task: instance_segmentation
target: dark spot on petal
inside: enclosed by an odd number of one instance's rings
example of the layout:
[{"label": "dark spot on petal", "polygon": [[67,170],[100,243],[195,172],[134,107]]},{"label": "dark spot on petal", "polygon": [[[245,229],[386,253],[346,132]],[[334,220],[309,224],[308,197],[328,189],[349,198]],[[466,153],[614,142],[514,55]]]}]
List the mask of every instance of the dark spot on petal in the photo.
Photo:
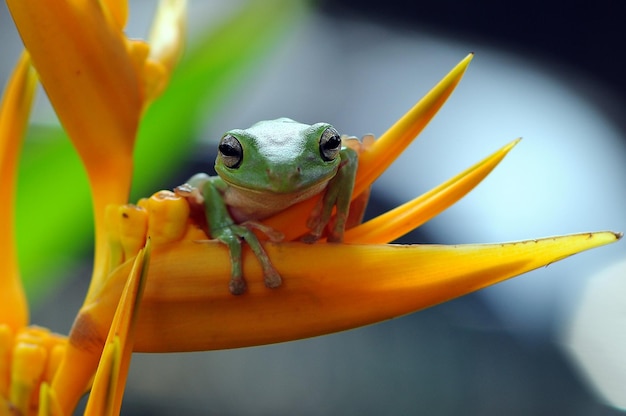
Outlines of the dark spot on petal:
[{"label": "dark spot on petal", "polygon": [[69,342],[77,348],[84,351],[101,353],[105,342],[105,337],[103,337],[96,323],[88,313],[80,313],[77,317],[73,325],[70,333]]}]

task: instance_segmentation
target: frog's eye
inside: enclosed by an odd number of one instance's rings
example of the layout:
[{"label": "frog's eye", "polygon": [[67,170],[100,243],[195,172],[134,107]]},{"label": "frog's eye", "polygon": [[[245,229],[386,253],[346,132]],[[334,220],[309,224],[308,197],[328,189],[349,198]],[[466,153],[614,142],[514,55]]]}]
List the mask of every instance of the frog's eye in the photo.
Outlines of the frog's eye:
[{"label": "frog's eye", "polygon": [[320,138],[319,144],[320,154],[324,161],[330,161],[334,160],[338,156],[342,146],[341,138],[338,132],[332,127],[329,127],[325,130],[324,130]]},{"label": "frog's eye", "polygon": [[226,167],[234,169],[238,168],[243,160],[243,149],[239,140],[230,134],[227,134],[222,137],[218,146],[219,154],[220,157]]}]

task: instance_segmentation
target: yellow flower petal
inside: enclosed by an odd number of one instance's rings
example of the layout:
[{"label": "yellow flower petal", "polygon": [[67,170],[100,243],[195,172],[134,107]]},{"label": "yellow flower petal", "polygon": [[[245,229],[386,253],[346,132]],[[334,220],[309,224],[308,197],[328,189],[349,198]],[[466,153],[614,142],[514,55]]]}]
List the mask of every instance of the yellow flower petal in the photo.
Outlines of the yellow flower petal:
[{"label": "yellow flower petal", "polygon": [[[388,167],[425,127],[445,102],[460,81],[474,54],[470,54],[460,62],[411,109],[376,141],[359,154],[359,163],[353,196],[355,198],[365,191],[380,174]],[[270,218],[263,221],[264,224],[283,233],[286,240],[294,240],[307,232],[306,221],[317,201],[317,198],[312,198],[293,206]]]},{"label": "yellow flower petal", "polygon": [[[271,290],[264,286],[261,268],[248,249],[245,254],[244,271],[248,284],[248,292],[241,296],[230,295],[227,284],[230,268],[227,248],[219,242],[198,243],[190,239],[154,247],[136,333],[135,350],[148,352],[189,351],[243,347],[298,339],[353,328],[410,313],[468,293],[559,260],[576,253],[616,241],[621,236],[609,231],[502,244],[445,246],[415,245],[373,245],[278,243],[265,245],[268,254],[285,280],[280,288]],[[98,301],[84,306],[92,319],[89,336],[82,340],[76,337],[74,342],[89,344],[106,334],[113,313],[111,305],[116,303],[132,265],[128,263],[115,271],[100,294]],[[315,261],[316,267],[302,267]]]},{"label": "yellow flower petal", "polygon": [[14,340],[14,334],[12,328],[5,324],[0,324],[0,398],[8,397],[11,378],[11,359]]},{"label": "yellow flower petal", "polygon": [[149,81],[146,88],[148,99],[160,95],[163,90],[169,81],[169,77],[182,54],[184,43],[186,28],[186,10],[187,4],[186,0],[161,0],[153,24],[149,38],[150,51],[146,76]]},{"label": "yellow flower petal", "polygon": [[519,139],[508,144],[487,158],[451,179],[417,198],[385,213],[367,222],[346,231],[344,241],[348,243],[360,243],[377,244],[389,242],[415,229],[453,204],[470,191],[483,180],[519,141]]},{"label": "yellow flower petal", "polygon": [[[44,328],[33,326],[22,328],[15,333],[5,324],[0,324],[0,399],[7,399],[7,403],[11,403],[12,408],[17,409],[24,415],[31,414],[37,409],[40,396],[39,391],[41,383],[49,382],[56,371],[59,361],[59,357],[65,349],[67,339]],[[0,414],[4,414],[2,410],[2,405],[0,400]]]},{"label": "yellow flower petal", "polygon": [[119,30],[123,30],[126,24],[128,17],[128,0],[99,0],[103,8],[104,13],[109,16],[111,24],[116,26]]},{"label": "yellow flower petal", "polygon": [[373,183],[393,162],[431,120],[443,105],[459,83],[474,55],[470,54],[460,62],[432,89],[412,108],[377,140],[373,143],[371,147],[359,157],[359,169],[355,184],[355,193],[359,193]]},{"label": "yellow flower petal", "polygon": [[119,414],[134,342],[134,333],[138,310],[143,293],[148,269],[150,250],[150,240],[148,240],[146,247],[141,250],[135,259],[131,271],[120,300],[108,334],[103,355],[104,360],[100,360],[87,407],[85,415],[115,415]]},{"label": "yellow flower petal", "polygon": [[34,0],[9,0],[7,3],[23,41],[30,54],[41,81],[58,116],[83,161],[92,187],[96,233],[95,271],[90,292],[104,277],[108,263],[104,230],[104,209],[109,203],[122,204],[127,200],[132,172],[132,152],[140,115],[143,109],[142,85],[138,77],[136,60],[128,51],[126,38],[115,21],[120,19],[119,15],[113,17],[99,1],[77,0],[58,2],[52,7],[47,3]]},{"label": "yellow flower petal", "polygon": [[17,172],[17,165],[22,142],[29,115],[36,84],[36,76],[30,65],[28,55],[24,53],[20,59],[8,84],[0,108],[0,188],[4,197],[0,204],[0,250],[2,256],[0,263],[0,322],[7,325],[16,331],[28,324],[28,308],[18,269],[14,230],[15,191]]},{"label": "yellow flower petal", "polygon": [[120,414],[113,412],[116,393],[118,390],[118,384],[122,351],[119,337],[115,336],[111,341],[107,342],[102,353],[99,363],[95,381],[90,395],[85,413],[86,416],[106,416]]},{"label": "yellow flower petal", "polygon": [[47,358],[47,351],[39,345],[26,343],[17,343],[13,350],[11,381],[11,389],[9,395],[9,400],[21,414],[26,415],[31,413],[31,406],[36,409],[36,402],[32,403],[35,396],[38,400],[39,395],[38,393],[39,383],[45,369],[45,365]]},{"label": "yellow flower petal", "polygon": [[182,53],[182,47],[184,43],[186,28],[186,16],[187,0],[161,0],[153,24],[149,38],[149,42],[151,46],[150,59],[154,60],[159,62],[168,68],[168,72],[172,72]]},{"label": "yellow flower petal", "polygon": [[33,0],[9,0],[7,4],[26,47],[29,51],[42,83],[58,116],[73,142],[86,168],[93,194],[96,234],[94,272],[88,294],[88,298],[106,276],[110,262],[106,232],[106,206],[110,204],[122,205],[127,200],[132,172],[132,153],[139,121],[147,102],[163,89],[167,81],[177,53],[175,43],[180,47],[185,2],[166,3],[156,28],[164,31],[168,24],[177,27],[162,39],[151,59],[148,45],[144,42],[127,40],[122,30],[128,11],[125,2],[114,0],[101,1],[75,0],[57,3],[52,7],[48,4]]},{"label": "yellow flower petal", "polygon": [[109,269],[112,270],[125,261],[135,256],[145,244],[148,227],[148,216],[146,210],[134,205],[108,205],[106,212],[106,230],[109,241],[110,261],[110,265]]},{"label": "yellow flower petal", "polygon": [[50,387],[49,383],[45,382],[41,384],[39,392],[39,403],[38,416],[64,416],[62,410],[59,405],[54,392]]},{"label": "yellow flower petal", "polygon": [[132,269],[125,283],[121,297],[107,298],[106,302],[113,302],[117,307],[110,308],[116,313],[108,324],[108,334],[98,334],[95,324],[98,320],[89,307],[83,307],[75,322],[61,367],[53,381],[51,388],[55,391],[58,404],[66,414],[70,414],[81,396],[93,373],[96,372],[86,414],[119,414],[119,412],[134,341],[134,330],[137,318],[137,312],[145,284],[149,260],[149,239],[147,246],[141,250],[134,260]]},{"label": "yellow flower petal", "polygon": [[101,3],[96,1],[78,0],[59,2],[54,7],[35,0],[9,0],[7,3],[23,41],[31,56],[40,78],[59,117],[92,175],[103,164],[113,163],[116,158],[108,155],[123,155],[127,158],[132,152],[134,139],[142,104],[138,77],[126,47],[126,40],[121,30],[111,24]]}]

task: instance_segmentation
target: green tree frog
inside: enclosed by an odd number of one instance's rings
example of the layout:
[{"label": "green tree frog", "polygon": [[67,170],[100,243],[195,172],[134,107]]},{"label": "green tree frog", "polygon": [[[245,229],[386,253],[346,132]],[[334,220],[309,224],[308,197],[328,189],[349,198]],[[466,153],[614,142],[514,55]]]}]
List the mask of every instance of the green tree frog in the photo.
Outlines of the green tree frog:
[{"label": "green tree frog", "polygon": [[220,139],[215,166],[218,176],[209,176],[203,173],[194,175],[187,183],[175,189],[178,194],[203,205],[209,237],[217,239],[228,246],[231,260],[231,275],[229,287],[232,294],[241,294],[246,290],[246,284],[242,274],[241,243],[243,239],[249,245],[263,269],[265,285],[271,289],[281,285],[282,280],[251,228],[259,229],[275,240],[280,239],[273,230],[261,225],[258,221],[271,216],[301,201],[323,193],[318,206],[313,210],[307,224],[311,231],[302,240],[311,243],[321,238],[328,225],[327,240],[333,242],[340,242],[343,237],[353,189],[358,159],[357,152],[349,147],[342,146],[342,139],[337,131],[328,123],[303,124],[287,118],[280,118],[275,120],[261,121],[246,129],[236,129],[228,132]]}]

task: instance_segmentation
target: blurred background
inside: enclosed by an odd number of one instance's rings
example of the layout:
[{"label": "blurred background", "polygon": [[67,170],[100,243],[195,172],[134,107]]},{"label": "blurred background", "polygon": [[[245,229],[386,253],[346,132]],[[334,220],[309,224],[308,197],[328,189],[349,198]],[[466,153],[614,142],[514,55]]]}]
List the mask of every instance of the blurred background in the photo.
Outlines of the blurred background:
[{"label": "blurred background", "polygon": [[[497,2],[448,0],[437,2],[326,0],[295,7],[282,31],[252,60],[231,69],[237,76],[220,86],[219,91],[199,106],[192,126],[175,139],[192,143],[180,163],[145,173],[153,182],[140,181],[133,198],[178,185],[196,171],[211,171],[216,142],[225,130],[247,127],[259,120],[287,116],[308,124],[326,120],[343,133],[359,136],[369,133],[379,136],[470,51],[476,54],[465,77],[444,108],[411,147],[375,185],[368,216],[390,209],[441,183],[517,137],[525,138],[478,188],[448,210],[400,241],[404,243],[475,243],[517,240],[594,230],[626,231],[624,178],[626,173],[625,108],[626,84],[620,62],[626,31],[617,1],[571,4],[554,1]],[[476,293],[393,321],[330,336],[263,347],[188,354],[136,355],[133,360],[122,414],[316,415],[320,414],[537,415],[618,415],[626,405],[626,319],[623,242],[568,259]],[[72,278],[48,288],[45,295],[35,295],[33,322],[66,333],[86,291],[90,263],[69,255],[45,270],[71,270]],[[236,15],[247,2],[191,1],[190,49],[197,49],[205,32]],[[21,47],[4,3],[0,6],[1,76],[6,79]],[[155,4],[131,0],[130,35],[145,37]],[[34,114],[39,124],[55,119],[43,102]],[[149,152],[155,145],[143,140],[137,152]],[[88,230],[81,241],[83,247],[91,242]]]}]

